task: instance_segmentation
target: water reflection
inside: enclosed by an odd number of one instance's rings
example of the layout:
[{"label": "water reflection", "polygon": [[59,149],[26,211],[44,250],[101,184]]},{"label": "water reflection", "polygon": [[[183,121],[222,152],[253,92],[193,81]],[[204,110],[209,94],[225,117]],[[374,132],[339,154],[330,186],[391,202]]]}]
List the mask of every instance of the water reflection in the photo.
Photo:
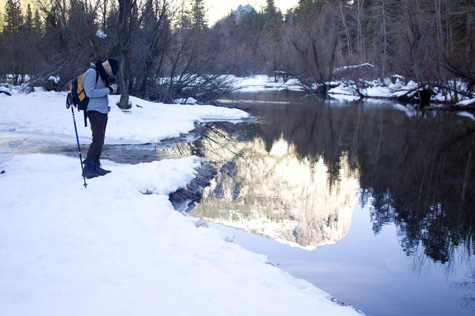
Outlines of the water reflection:
[{"label": "water reflection", "polygon": [[455,248],[459,246],[465,248],[467,256],[474,252],[473,228],[475,227],[474,204],[475,175],[473,160],[475,140],[475,130],[472,122],[468,124],[444,119],[439,115],[422,115],[399,122],[385,121],[383,116],[379,121],[369,123],[367,134],[372,131],[377,137],[377,142],[385,145],[379,146],[374,144],[365,150],[368,158],[360,160],[361,172],[361,184],[365,196],[371,196],[372,204],[374,208],[372,212],[373,229],[377,234],[386,223],[393,223],[398,226],[401,246],[408,255],[419,253],[422,248],[424,254],[434,260],[444,263],[450,261]]},{"label": "water reflection", "polygon": [[447,113],[414,113],[409,116],[403,111],[395,110],[392,104],[386,106],[379,104],[375,106],[363,103],[336,107],[314,100],[300,101],[291,106],[281,107],[261,106],[254,109],[256,115],[264,118],[268,123],[262,133],[269,145],[282,138],[294,145],[299,156],[303,159],[322,159],[328,165],[330,182],[338,178],[342,157],[346,157],[351,169],[357,169],[363,196],[362,203],[372,203],[373,232],[378,233],[386,223],[394,223],[398,228],[401,246],[408,255],[418,253],[422,248],[424,255],[442,263],[450,261],[455,248],[462,247],[468,257],[475,251],[473,233],[475,225],[474,204],[475,174],[474,165],[475,126],[473,122]]},{"label": "water reflection", "polygon": [[301,95],[265,94],[240,94],[241,100],[247,96],[251,101],[234,103],[262,119],[261,124],[251,124],[238,134],[234,125],[219,129],[215,124],[211,132],[190,146],[187,152],[221,160],[225,172],[205,195],[207,199],[196,211],[196,215],[237,227],[278,238],[310,248],[337,241],[343,237],[348,229],[355,192],[361,187],[363,205],[372,204],[371,218],[374,233],[379,233],[385,224],[394,223],[398,229],[399,242],[407,255],[422,255],[442,263],[451,261],[455,248],[462,248],[467,256],[473,254],[475,247],[473,232],[475,225],[474,204],[475,174],[474,170],[475,128],[472,121],[451,114],[430,112],[410,115],[394,108],[392,104],[372,106],[366,103],[338,106],[312,99],[302,99]]},{"label": "water reflection", "polygon": [[220,162],[221,171],[210,187],[205,190],[202,203],[193,210],[191,214],[204,219],[261,235],[272,237],[279,241],[312,250],[320,246],[336,243],[345,236],[349,228],[356,196],[359,186],[357,173],[351,170],[345,156],[340,157],[340,167],[335,174],[338,180],[330,182],[328,178],[329,170],[323,159],[313,160],[300,158],[294,145],[281,138],[277,140],[269,147],[265,141],[257,135],[247,141],[241,141],[230,135],[229,124],[213,125],[206,130],[199,142],[179,145],[173,151],[186,152],[212,158]]}]

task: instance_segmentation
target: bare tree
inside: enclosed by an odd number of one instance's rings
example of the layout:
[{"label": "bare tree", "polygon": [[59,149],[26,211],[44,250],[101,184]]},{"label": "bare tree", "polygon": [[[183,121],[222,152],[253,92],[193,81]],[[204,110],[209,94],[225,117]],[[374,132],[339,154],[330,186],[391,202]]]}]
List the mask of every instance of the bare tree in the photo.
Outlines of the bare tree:
[{"label": "bare tree", "polygon": [[285,32],[284,45],[287,49],[287,58],[289,61],[287,72],[293,74],[310,90],[315,90],[313,84],[317,84],[317,92],[327,93],[326,82],[331,81],[333,74],[333,69],[337,54],[336,51],[338,44],[338,34],[336,24],[335,24],[338,19],[338,11],[335,6],[330,5],[323,8],[320,12],[316,11],[306,19],[302,21],[289,23],[285,28]]},{"label": "bare tree", "polygon": [[158,80],[162,74],[164,61],[167,51],[170,47],[173,40],[171,21],[172,17],[171,12],[173,8],[168,0],[147,0],[141,10],[139,21],[140,29],[139,36],[135,36],[133,40],[132,54],[134,58],[133,62],[135,66],[131,70],[131,75],[135,80],[135,87],[133,91],[137,96],[149,98],[156,94]]},{"label": "bare tree", "polygon": [[354,8],[353,10],[356,27],[356,45],[359,57],[359,63],[362,63],[366,61],[365,50],[364,26],[366,20],[364,7],[365,3],[364,4],[365,0],[354,0],[353,3]]},{"label": "bare tree", "polygon": [[[346,4],[345,6],[345,1],[339,1],[338,6],[338,11],[340,20],[342,24],[343,30],[343,36],[345,39],[344,41],[347,47],[343,50],[349,55],[353,55],[353,49],[352,38],[350,30],[350,28],[348,20],[348,10]],[[342,53],[342,51],[339,52]]]},{"label": "bare tree", "polygon": [[96,13],[96,7],[92,5],[87,1],[75,0],[64,1],[56,0],[51,0],[48,2],[39,2],[40,9],[45,19],[45,25],[42,38],[38,41],[38,57],[44,60],[41,71],[37,75],[37,80],[43,80],[52,75],[59,76],[64,86],[83,71],[96,56],[97,50],[98,39],[95,35],[97,30],[95,23]]},{"label": "bare tree", "polygon": [[121,97],[118,106],[122,109],[128,109],[132,106],[129,102],[129,78],[131,59],[130,53],[131,49],[131,35],[135,26],[137,25],[137,4],[136,0],[118,0],[119,6],[117,32],[120,60],[120,85]]}]

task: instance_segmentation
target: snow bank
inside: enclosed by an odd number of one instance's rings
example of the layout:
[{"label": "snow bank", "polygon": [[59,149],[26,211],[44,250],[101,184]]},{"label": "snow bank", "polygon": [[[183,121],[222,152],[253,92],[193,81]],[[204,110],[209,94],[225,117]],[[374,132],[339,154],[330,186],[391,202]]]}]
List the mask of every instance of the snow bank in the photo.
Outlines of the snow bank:
[{"label": "snow bank", "polygon": [[[416,82],[410,81],[404,84],[403,77],[395,75],[393,77],[397,80],[393,83],[389,79],[384,82],[377,80],[368,81],[366,80],[362,80],[357,84],[351,81],[342,81],[334,83],[338,85],[327,92],[334,98],[345,100],[351,100],[352,96],[355,100],[360,99],[360,97],[357,91],[366,98],[387,99],[396,99],[399,97],[407,95],[409,97],[414,96],[417,92],[418,86]],[[438,88],[433,88],[434,95],[431,96],[430,100],[435,103],[440,102],[451,102],[455,99],[454,96],[447,93]],[[457,99],[463,99],[457,105],[462,106],[466,106],[474,104],[475,99],[467,100],[463,100],[466,97],[458,93]]]},{"label": "snow bank", "polygon": [[[273,315],[358,315],[351,307],[343,307],[329,300],[329,295],[305,281],[297,279],[268,263],[265,256],[252,253],[230,242],[231,238],[215,229],[202,227],[199,221],[174,211],[168,199],[170,193],[184,187],[195,177],[200,161],[195,157],[132,165],[123,165],[103,160],[105,167],[112,170],[110,175],[89,180],[87,190],[82,186],[79,159],[55,155],[32,154],[0,157],[0,187],[0,310],[2,316],[27,315],[71,316],[98,315]],[[245,117],[240,111],[209,107],[155,105],[133,98],[134,107],[128,114],[113,108],[107,137],[117,140],[148,141],[188,131],[196,120],[233,119]],[[16,94],[11,97],[0,97],[0,131],[41,135],[56,135],[71,138],[72,126],[70,114],[64,107],[64,94],[39,92],[31,95]],[[90,133],[88,129],[81,128],[83,136]]]},{"label": "snow bank", "polygon": [[168,200],[168,194],[183,186],[193,178],[199,160],[193,157],[131,166],[105,163],[114,170],[109,176],[89,180],[89,188],[83,189],[77,159],[57,156],[35,154],[14,157],[0,167],[6,171],[0,178],[0,307],[3,315],[255,315],[286,315],[299,310],[301,315],[355,315],[349,308],[342,308],[329,301],[326,294],[304,281],[295,279],[286,273],[266,263],[265,257],[244,250],[235,244],[227,242],[225,236],[216,230],[197,226],[197,221],[174,211]]},{"label": "snow bank", "polygon": [[359,98],[358,91],[364,96],[368,98],[391,98],[396,97],[400,95],[406,94],[410,91],[417,88],[417,84],[412,81],[406,84],[399,80],[394,83],[390,81],[384,82],[384,83],[378,80],[373,80],[371,81],[364,81],[360,82],[360,88],[352,81],[342,81],[333,83],[339,85],[334,88],[330,89],[328,93],[333,96],[338,97],[338,95],[347,95],[354,96]]},{"label": "snow bank", "polygon": [[302,90],[300,83],[297,79],[292,78],[284,82],[281,77],[275,83],[275,79],[266,75],[256,75],[251,77],[241,78],[234,78],[236,85],[237,90],[243,92],[254,92],[266,90],[293,90],[298,91]]},{"label": "snow bank", "polygon": [[[413,81],[405,82],[405,78],[399,75],[392,75],[391,78],[387,78],[383,81],[379,80],[359,80],[358,83],[352,80],[347,79],[331,82],[327,82],[327,85],[334,86],[327,93],[334,99],[344,102],[350,102],[360,100],[362,94],[365,98],[384,99],[396,99],[406,95],[410,98],[417,93],[418,85]],[[236,84],[236,90],[242,92],[256,92],[268,90],[284,90],[303,91],[304,89],[298,79],[292,78],[285,82],[280,77],[275,83],[275,78],[267,75],[256,75],[251,77],[241,78],[230,76]],[[433,88],[434,95],[431,96],[431,100],[435,103],[440,102],[452,102],[456,98],[439,88]],[[367,68],[371,69],[376,67],[370,64],[363,64],[361,65],[347,66],[335,69],[335,73],[348,71],[352,69]],[[463,106],[474,105],[475,99],[466,100],[465,95],[457,94],[457,100],[463,100],[456,105]],[[458,82],[457,85],[459,92],[466,88],[464,82]]]},{"label": "snow bank", "polygon": [[458,102],[457,105],[462,106],[464,106],[475,105],[475,98],[471,99],[469,99]]},{"label": "snow bank", "polygon": [[[119,96],[110,96],[111,111],[107,128],[106,143],[110,144],[125,143],[155,143],[167,138],[177,137],[194,129],[194,124],[200,122],[223,120],[240,120],[249,116],[246,112],[234,109],[195,105],[154,103],[131,97],[132,108],[128,111],[122,111],[115,105],[119,100]],[[36,88],[37,92],[29,94],[22,94],[15,90],[11,90],[12,97],[0,93],[0,132],[32,134],[39,136],[55,137],[75,140],[71,110],[67,110],[65,106],[66,93],[46,92]],[[76,112],[76,119],[80,140],[84,142],[90,142],[91,136],[90,128],[85,128],[83,114]]]}]

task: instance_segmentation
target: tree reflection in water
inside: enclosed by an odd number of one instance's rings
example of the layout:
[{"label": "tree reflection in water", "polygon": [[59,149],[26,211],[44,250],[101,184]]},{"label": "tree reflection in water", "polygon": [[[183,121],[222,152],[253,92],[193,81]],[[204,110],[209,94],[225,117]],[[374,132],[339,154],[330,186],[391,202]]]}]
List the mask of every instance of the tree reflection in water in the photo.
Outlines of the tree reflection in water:
[{"label": "tree reflection in water", "polygon": [[373,209],[371,216],[375,233],[379,232],[385,224],[394,223],[398,227],[401,245],[408,256],[416,253],[421,246],[428,257],[443,263],[449,261],[456,247],[464,247],[467,257],[475,253],[474,229],[475,225],[474,199],[475,179],[474,165],[475,125],[472,121],[459,117],[452,113],[428,112],[411,112],[409,116],[403,111],[396,110],[392,104],[370,106],[367,102],[345,106],[333,106],[315,99],[285,107],[265,106],[251,107],[252,114],[262,117],[266,124],[261,125],[257,134],[265,140],[268,148],[281,136],[290,143],[295,145],[300,157],[318,160],[321,156],[329,169],[329,178],[331,183],[337,180],[342,156],[347,154],[350,167],[358,170],[363,204],[371,202]]},{"label": "tree reflection in water", "polygon": [[[374,233],[379,233],[385,224],[393,223],[397,226],[401,245],[407,255],[424,254],[436,262],[446,263],[450,261],[456,248],[463,248],[467,257],[475,253],[475,242],[473,236],[475,224],[474,205],[475,174],[474,170],[475,126],[473,122],[452,113],[432,112],[406,112],[394,109],[394,104],[372,104],[364,103],[341,106],[313,99],[290,98],[290,104],[281,102],[281,93],[275,95],[275,100],[270,100],[267,93],[261,101],[259,94],[252,95],[253,102],[236,103],[232,106],[243,107],[261,120],[259,124],[236,125],[230,124],[212,125],[211,128],[225,138],[237,137],[239,141],[226,142],[227,150],[235,153],[229,164],[237,163],[234,159],[242,155],[240,141],[263,140],[265,150],[269,153],[276,143],[283,140],[289,144],[299,159],[316,163],[322,159],[327,169],[329,189],[341,182],[341,170],[345,169],[344,162],[359,178],[362,204],[372,204],[371,216]],[[206,142],[213,142],[212,137],[205,135],[192,146],[191,152],[200,156],[210,155],[202,153]],[[231,165],[226,165],[228,174],[234,172]],[[237,195],[243,188],[235,187]]]},{"label": "tree reflection in water", "polygon": [[409,255],[415,253],[421,245],[425,254],[434,260],[444,263],[450,260],[455,248],[461,245],[465,247],[467,254],[472,254],[474,250],[473,228],[475,223],[473,191],[475,179],[473,160],[475,130],[472,124],[456,123],[441,118],[440,114],[427,113],[416,117],[408,118],[400,123],[390,119],[368,123],[369,132],[378,130],[382,146],[368,145],[366,159],[359,159],[361,174],[361,186],[365,196],[371,196],[374,210],[371,214],[375,233],[379,232],[384,224],[393,222],[398,226],[402,248]]}]

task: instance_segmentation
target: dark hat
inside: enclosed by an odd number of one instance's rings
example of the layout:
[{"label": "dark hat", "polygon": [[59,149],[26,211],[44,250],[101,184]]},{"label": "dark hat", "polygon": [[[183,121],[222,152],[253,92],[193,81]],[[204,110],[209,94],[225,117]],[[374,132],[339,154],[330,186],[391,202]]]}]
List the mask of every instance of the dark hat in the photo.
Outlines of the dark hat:
[{"label": "dark hat", "polygon": [[114,75],[116,75],[119,70],[119,61],[115,59],[109,58],[108,61],[111,67],[111,69]]}]

